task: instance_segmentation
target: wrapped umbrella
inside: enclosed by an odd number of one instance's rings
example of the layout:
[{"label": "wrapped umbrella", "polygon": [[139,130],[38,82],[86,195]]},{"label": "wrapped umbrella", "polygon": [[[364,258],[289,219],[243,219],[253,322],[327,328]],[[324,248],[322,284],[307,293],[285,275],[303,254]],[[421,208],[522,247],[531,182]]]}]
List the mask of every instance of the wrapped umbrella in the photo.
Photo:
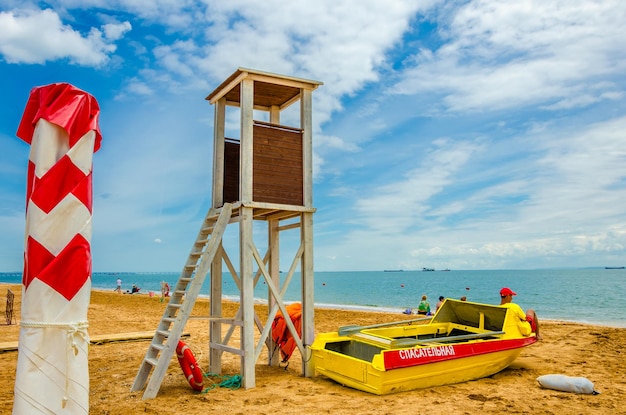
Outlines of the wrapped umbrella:
[{"label": "wrapped umbrella", "polygon": [[99,106],[92,96],[68,84],[59,83],[35,88],[32,90],[16,135],[31,145],[27,174],[26,223],[19,349],[14,392],[13,414],[87,414],[89,410],[89,388],[87,315],[90,298],[91,278],[92,158],[100,146],[101,136],[98,125]]}]

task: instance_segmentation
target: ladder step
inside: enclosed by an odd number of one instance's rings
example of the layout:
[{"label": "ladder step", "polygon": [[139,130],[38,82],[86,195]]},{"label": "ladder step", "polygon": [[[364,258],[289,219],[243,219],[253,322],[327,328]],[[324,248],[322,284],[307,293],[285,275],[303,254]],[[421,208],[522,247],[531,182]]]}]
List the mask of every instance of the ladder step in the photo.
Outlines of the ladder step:
[{"label": "ladder step", "polygon": [[161,351],[163,350],[165,346],[162,344],[156,343],[152,343],[151,346],[154,350],[155,349],[159,351]]},{"label": "ladder step", "polygon": [[195,270],[197,266],[195,265],[186,265],[184,268],[185,271],[191,271]]},{"label": "ladder step", "polygon": [[170,303],[172,302],[168,303],[167,307],[171,308],[180,309],[182,306],[182,304],[178,303]]},{"label": "ladder step", "polygon": [[158,360],[153,358],[146,358],[144,361],[149,364],[156,367],[158,363]]},{"label": "ladder step", "polygon": [[200,239],[196,241],[195,245],[198,246],[202,246],[206,245],[209,241],[209,239],[207,238],[205,239]]},{"label": "ladder step", "polygon": [[156,330],[156,333],[160,335],[165,337],[169,337],[170,333],[170,331],[166,330]]},{"label": "ladder step", "polygon": [[176,320],[176,318],[174,317],[164,317],[162,320],[171,324],[172,322],[173,324]]},{"label": "ladder step", "polygon": [[[181,282],[185,282],[188,283],[194,280],[193,279],[192,277],[182,277],[178,280]],[[195,268],[195,265],[192,267]]]}]

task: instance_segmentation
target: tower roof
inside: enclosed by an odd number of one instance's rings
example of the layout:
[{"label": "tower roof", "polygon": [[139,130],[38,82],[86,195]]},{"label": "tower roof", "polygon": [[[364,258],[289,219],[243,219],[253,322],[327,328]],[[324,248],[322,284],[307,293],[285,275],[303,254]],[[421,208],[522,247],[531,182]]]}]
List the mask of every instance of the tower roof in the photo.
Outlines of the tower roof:
[{"label": "tower roof", "polygon": [[300,89],[308,89],[313,90],[324,83],[317,81],[304,79],[244,68],[240,67],[205,98],[212,104],[223,97],[226,98],[227,104],[234,105],[240,105],[240,88],[241,82],[245,79],[252,79],[254,82],[254,100],[253,105],[258,108],[269,108],[272,106],[277,106],[282,109],[287,107],[299,99]]}]

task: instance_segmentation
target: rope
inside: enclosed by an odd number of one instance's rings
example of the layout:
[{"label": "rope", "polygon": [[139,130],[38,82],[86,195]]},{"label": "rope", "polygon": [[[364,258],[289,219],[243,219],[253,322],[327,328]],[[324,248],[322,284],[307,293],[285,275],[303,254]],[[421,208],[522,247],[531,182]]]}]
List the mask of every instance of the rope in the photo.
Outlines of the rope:
[{"label": "rope", "polygon": [[237,389],[241,387],[241,376],[239,375],[234,375],[230,377],[229,377],[218,384],[219,387],[222,387],[227,388],[233,390]]},{"label": "rope", "polygon": [[219,382],[212,385],[204,389],[201,393],[205,393],[217,387],[221,387],[230,389],[235,390],[240,388],[242,379],[240,375],[237,374],[232,376],[221,375],[210,373],[204,373],[205,378],[209,379],[209,377],[217,378]]},{"label": "rope", "polygon": [[87,331],[88,325],[87,321],[65,323],[51,322],[39,322],[23,321],[19,324],[23,327],[32,328],[55,328],[67,330],[67,347],[66,360],[65,383],[65,387],[62,402],[62,407],[65,408],[68,400],[67,393],[69,389],[69,371],[71,354],[77,355],[79,351],[76,341],[76,336],[79,336],[83,341],[88,342],[88,333]]}]

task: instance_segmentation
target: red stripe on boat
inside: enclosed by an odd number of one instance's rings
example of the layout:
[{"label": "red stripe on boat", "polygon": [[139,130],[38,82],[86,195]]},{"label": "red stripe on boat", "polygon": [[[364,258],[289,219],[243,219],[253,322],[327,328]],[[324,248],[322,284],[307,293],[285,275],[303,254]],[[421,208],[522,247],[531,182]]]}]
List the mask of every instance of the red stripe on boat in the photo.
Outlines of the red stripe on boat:
[{"label": "red stripe on boat", "polygon": [[527,338],[490,341],[460,344],[441,345],[426,347],[421,347],[393,350],[386,350],[382,352],[385,370],[397,369],[450,360],[503,351],[524,347],[536,342],[536,337],[525,337]]}]

